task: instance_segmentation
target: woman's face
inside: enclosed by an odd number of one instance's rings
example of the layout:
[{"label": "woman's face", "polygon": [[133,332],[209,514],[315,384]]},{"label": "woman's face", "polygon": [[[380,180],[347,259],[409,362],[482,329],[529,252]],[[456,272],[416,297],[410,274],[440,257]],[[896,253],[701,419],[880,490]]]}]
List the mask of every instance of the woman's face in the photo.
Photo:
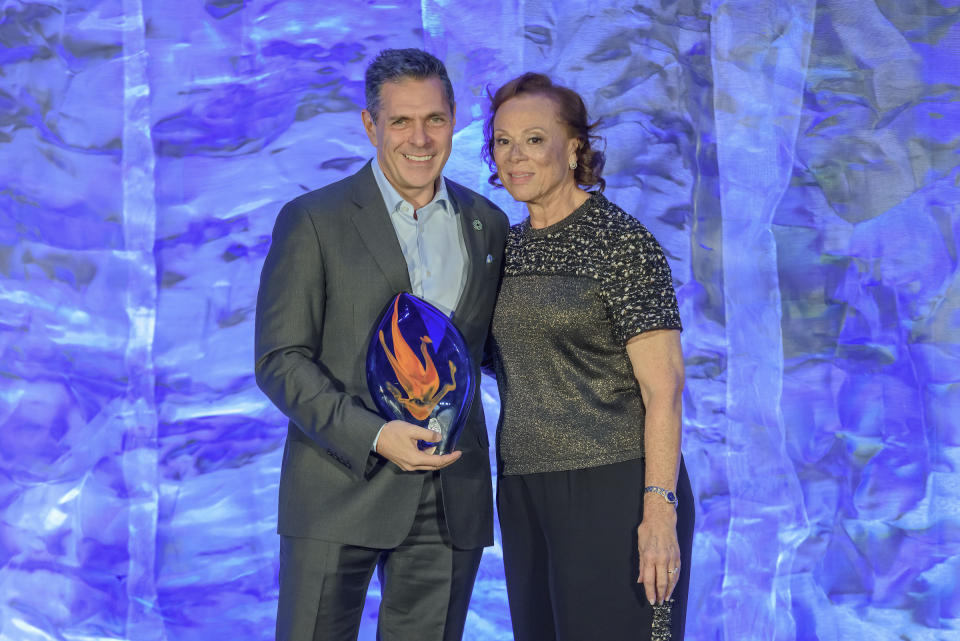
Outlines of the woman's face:
[{"label": "woman's face", "polygon": [[494,143],[493,154],[500,180],[508,191],[516,200],[530,204],[549,204],[551,198],[571,188],[576,189],[574,174],[568,164],[576,159],[577,139],[571,138],[567,128],[559,119],[554,101],[546,96],[537,94],[522,94],[505,101],[495,113],[493,132]]}]

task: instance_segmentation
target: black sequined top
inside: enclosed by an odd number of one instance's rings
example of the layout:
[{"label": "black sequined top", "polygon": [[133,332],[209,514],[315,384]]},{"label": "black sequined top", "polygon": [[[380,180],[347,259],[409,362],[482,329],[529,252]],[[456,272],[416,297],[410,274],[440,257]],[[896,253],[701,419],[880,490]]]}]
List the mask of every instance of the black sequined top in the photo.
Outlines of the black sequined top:
[{"label": "black sequined top", "polygon": [[502,474],[523,474],[586,468],[643,457],[644,406],[625,348],[626,341],[639,333],[656,329],[682,329],[670,269],[656,239],[641,223],[599,194],[594,194],[568,217],[544,229],[533,229],[527,220],[511,228],[506,248],[504,277],[492,324],[496,355],[495,365],[502,406],[497,442]]}]

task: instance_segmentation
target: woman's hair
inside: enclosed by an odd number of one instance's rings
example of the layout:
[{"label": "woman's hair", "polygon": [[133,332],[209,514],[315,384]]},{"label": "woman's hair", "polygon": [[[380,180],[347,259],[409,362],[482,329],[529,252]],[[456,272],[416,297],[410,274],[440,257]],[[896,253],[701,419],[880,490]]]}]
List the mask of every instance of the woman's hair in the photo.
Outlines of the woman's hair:
[{"label": "woman's hair", "polygon": [[489,112],[484,124],[484,144],[482,155],[492,173],[488,180],[491,185],[501,187],[496,170],[494,150],[493,122],[498,109],[508,100],[522,94],[543,95],[555,102],[559,119],[579,142],[576,159],[577,167],[574,171],[574,179],[578,185],[586,187],[597,186],[599,191],[603,191],[606,182],[601,176],[605,161],[603,152],[592,147],[603,140],[592,133],[600,121],[590,123],[584,102],[579,94],[573,90],[554,83],[544,74],[528,72],[506,83],[491,95],[488,87],[487,93],[490,100]]}]

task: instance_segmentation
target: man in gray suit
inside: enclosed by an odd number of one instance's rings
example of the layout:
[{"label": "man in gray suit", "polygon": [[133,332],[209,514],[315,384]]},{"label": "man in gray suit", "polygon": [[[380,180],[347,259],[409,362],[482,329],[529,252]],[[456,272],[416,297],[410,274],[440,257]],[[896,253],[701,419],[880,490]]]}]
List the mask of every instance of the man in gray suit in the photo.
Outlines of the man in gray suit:
[{"label": "man in gray suit", "polygon": [[486,428],[477,384],[473,408],[454,453],[441,456],[418,450],[417,440],[435,440],[433,432],[402,421],[386,421],[375,412],[365,381],[365,356],[375,321],[395,294],[410,291],[448,313],[467,341],[475,364],[481,363],[496,293],[508,223],[504,214],[482,196],[440,176],[452,146],[455,112],[452,87],[442,62],[418,49],[383,50],[367,68],[363,124],[377,157],[350,177],[292,200],[281,209],[261,277],[256,319],[256,380],[263,391],[290,420],[281,470],[278,531],[281,536],[277,639],[299,641],[356,639],[367,586],[376,567],[383,587],[377,638],[398,641],[460,640],[482,548],[492,544],[492,503]]}]

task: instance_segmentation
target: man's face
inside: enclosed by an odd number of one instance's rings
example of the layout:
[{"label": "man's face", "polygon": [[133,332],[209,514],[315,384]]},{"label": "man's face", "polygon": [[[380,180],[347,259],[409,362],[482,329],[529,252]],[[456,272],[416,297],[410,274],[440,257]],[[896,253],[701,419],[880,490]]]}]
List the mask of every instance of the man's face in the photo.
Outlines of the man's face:
[{"label": "man's face", "polygon": [[371,142],[377,149],[377,160],[386,177],[403,198],[418,208],[427,204],[434,197],[436,182],[451,152],[455,115],[450,111],[441,79],[433,77],[421,80],[406,78],[398,82],[385,82],[380,89],[381,106],[378,121],[374,122],[367,109],[362,112],[364,127]]}]

